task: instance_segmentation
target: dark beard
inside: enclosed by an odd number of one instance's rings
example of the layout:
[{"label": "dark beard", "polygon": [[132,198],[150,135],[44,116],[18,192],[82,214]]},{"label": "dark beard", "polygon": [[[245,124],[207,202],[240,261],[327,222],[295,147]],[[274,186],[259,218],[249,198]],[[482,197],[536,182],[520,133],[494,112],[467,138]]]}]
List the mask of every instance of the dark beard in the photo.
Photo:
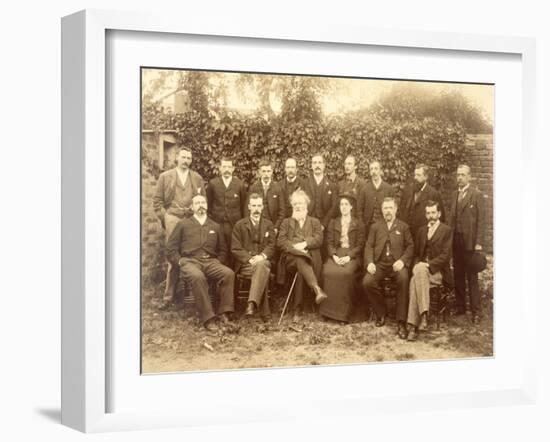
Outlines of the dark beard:
[{"label": "dark beard", "polygon": [[420,191],[424,185],[426,183],[421,183],[415,182],[414,185],[414,189],[415,193]]}]

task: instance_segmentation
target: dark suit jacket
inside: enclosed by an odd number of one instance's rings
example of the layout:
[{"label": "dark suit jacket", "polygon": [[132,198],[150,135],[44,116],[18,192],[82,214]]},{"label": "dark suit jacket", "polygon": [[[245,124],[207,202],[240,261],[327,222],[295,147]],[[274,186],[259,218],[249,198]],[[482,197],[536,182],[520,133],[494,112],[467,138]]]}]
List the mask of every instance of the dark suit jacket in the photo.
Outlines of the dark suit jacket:
[{"label": "dark suit jacket", "polygon": [[173,265],[177,266],[181,257],[192,257],[201,255],[206,253],[212,257],[218,258],[220,262],[226,263],[228,256],[228,250],[225,238],[219,225],[215,222],[208,218],[202,227],[193,215],[192,217],[183,219],[176,225],[167,242],[167,257]]},{"label": "dark suit jacket", "polygon": [[[176,191],[176,185],[178,177],[176,168],[173,168],[160,174],[157,184],[155,194],[153,198],[153,206],[156,214],[159,219],[163,220],[164,216],[165,210],[169,208],[174,198]],[[188,177],[189,182],[191,185],[193,195],[201,194],[202,195],[206,195],[205,188],[205,184],[202,177],[196,172],[192,170],[189,170]]]},{"label": "dark suit jacket", "polygon": [[470,185],[462,202],[458,202],[458,191],[453,191],[451,202],[451,207],[449,219],[449,223],[454,232],[456,231],[457,223],[461,223],[465,250],[474,250],[476,244],[484,246],[485,210],[485,202],[482,193],[477,189]]},{"label": "dark suit jacket", "polygon": [[319,273],[322,266],[322,261],[320,249],[323,243],[323,227],[318,219],[307,216],[301,234],[298,221],[293,218],[287,218],[283,220],[277,239],[277,247],[281,252],[277,269],[277,281],[283,285],[286,278],[286,271],[285,260],[287,254],[293,254],[303,256],[305,255],[293,248],[293,245],[303,241],[307,242],[307,255],[312,261],[312,265],[316,273]]},{"label": "dark suit jacket", "polygon": [[244,183],[234,175],[227,190],[221,177],[217,177],[211,180],[207,188],[208,210],[208,214],[215,222],[219,223],[228,222],[233,225],[239,220],[244,218],[247,194]]},{"label": "dark suit jacket", "polygon": [[[235,259],[235,273],[238,273],[242,265],[248,262],[250,258],[257,254],[252,252],[253,248],[252,226],[250,218],[246,217],[236,223],[233,229],[231,244],[231,251]],[[260,236],[260,253],[266,254],[266,259],[270,260],[273,258],[275,247],[275,234],[272,221],[262,217],[259,224]]]},{"label": "dark suit jacket", "polygon": [[426,186],[420,193],[416,202],[414,198],[414,186],[409,186],[404,190],[398,213],[399,218],[408,224],[414,237],[420,227],[426,225],[425,206],[426,202],[431,200],[439,203],[441,210],[440,222],[445,222],[445,213],[440,193],[433,187],[426,183]]},{"label": "dark suit jacket", "polygon": [[402,221],[395,219],[390,230],[388,230],[385,220],[379,221],[373,224],[369,231],[368,237],[365,248],[364,261],[365,267],[372,263],[376,263],[381,259],[385,249],[384,249],[388,236],[390,241],[392,254],[395,260],[400,260],[404,262],[405,266],[410,267],[414,254],[414,245],[410,230],[407,224]]},{"label": "dark suit jacket", "polygon": [[[256,181],[249,189],[249,195],[253,193],[257,193],[263,196],[265,197],[263,201],[264,207],[262,215],[273,223],[274,227],[278,230],[285,216],[285,209],[284,194],[277,183],[271,182],[268,188],[266,196],[264,196],[263,187],[261,181]],[[248,207],[246,211],[246,216],[248,216]]]},{"label": "dark suit jacket", "polygon": [[[365,229],[363,223],[355,218],[352,217],[348,233],[349,242],[350,248],[347,254],[353,259],[362,258],[362,254],[365,244]],[[342,229],[341,220],[341,216],[330,221],[328,228],[326,232],[327,238],[328,254],[329,258],[336,254],[341,245],[341,233]]]},{"label": "dark suit jacket", "polygon": [[[364,210],[364,196],[366,181],[358,177],[356,177],[355,181],[351,182],[345,178],[338,183],[338,197],[344,194],[349,194],[355,197],[356,201],[356,205],[353,208],[352,215],[358,219],[362,219]],[[338,206],[336,209],[336,213],[338,213]],[[339,198],[336,200],[339,201]]]},{"label": "dark suit jacket", "polygon": [[290,217],[292,214],[292,208],[290,204],[290,197],[294,191],[299,190],[305,190],[304,180],[298,176],[293,183],[289,183],[285,177],[277,183],[282,193],[284,202],[284,218]]},{"label": "dark suit jacket", "polygon": [[429,265],[429,271],[433,274],[438,272],[442,273],[444,285],[452,288],[453,280],[449,265],[452,253],[452,229],[447,224],[441,223],[440,224],[432,237],[430,243],[430,251],[429,256],[426,256],[426,247],[428,243],[427,235],[428,229],[427,224],[419,228],[416,240],[414,264],[426,258]]},{"label": "dark suit jacket", "polygon": [[[318,186],[313,176],[310,176],[305,185],[305,190],[311,200],[311,201],[308,207],[308,213],[319,220],[325,228],[328,227],[329,222],[337,214],[338,194],[338,190],[335,183],[328,180],[325,175]],[[317,204],[315,196],[318,192],[320,195],[319,204]]]},{"label": "dark suit jacket", "polygon": [[[384,181],[382,181],[377,191],[371,180],[367,180],[364,190],[364,200],[363,205],[364,209],[363,214],[363,221],[367,228],[373,218],[374,211],[375,209],[381,211],[381,206],[382,202],[385,197],[395,197],[395,189],[389,184]],[[378,194],[378,201],[375,205],[375,198]]]}]

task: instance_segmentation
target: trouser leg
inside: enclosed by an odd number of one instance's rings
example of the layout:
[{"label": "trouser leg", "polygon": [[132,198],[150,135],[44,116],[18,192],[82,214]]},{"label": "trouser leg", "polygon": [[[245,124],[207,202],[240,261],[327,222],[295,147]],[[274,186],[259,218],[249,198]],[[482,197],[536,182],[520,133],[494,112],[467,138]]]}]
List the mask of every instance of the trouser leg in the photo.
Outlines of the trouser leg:
[{"label": "trouser leg", "polygon": [[312,288],[318,285],[318,281],[313,269],[312,265],[304,258],[300,257],[296,257],[296,267],[298,272],[303,278],[307,285]]},{"label": "trouser leg", "polygon": [[403,267],[400,271],[396,272],[392,272],[392,277],[396,284],[396,291],[397,289],[396,298],[396,320],[405,322],[407,319],[407,313],[409,300],[408,291],[409,287],[408,286],[409,280],[408,275],[408,271],[406,267]]},{"label": "trouser leg", "polygon": [[367,273],[363,279],[362,284],[365,295],[366,294],[367,298],[377,317],[381,317],[386,315],[386,304],[383,291],[380,286],[380,281],[384,278],[385,272],[381,266],[377,264],[376,272],[373,274]]},{"label": "trouser leg", "polygon": [[453,244],[453,259],[454,281],[455,288],[456,306],[458,309],[465,310],[465,294],[466,286],[465,280],[466,276],[465,271],[465,254],[462,235],[458,234],[455,234]]},{"label": "trouser leg", "polygon": [[233,312],[234,310],[234,272],[229,268],[222,264],[216,259],[209,259],[204,261],[204,272],[207,278],[216,281],[217,285],[217,292],[219,296],[218,314]]},{"label": "trouser leg", "polygon": [[[167,268],[165,289],[163,295],[163,301],[166,302],[175,300],[176,290],[177,283],[179,274],[179,270],[178,266],[174,266],[167,260]],[[167,240],[177,224],[180,220],[180,218],[176,216],[166,213],[164,218],[165,222],[165,235]]]},{"label": "trouser leg", "polygon": [[263,260],[258,263],[253,267],[252,271],[251,284],[250,288],[248,301],[252,301],[257,305],[255,306],[260,306],[264,296],[269,279],[270,271],[270,264],[268,260]]},{"label": "trouser leg", "polygon": [[469,297],[470,303],[470,309],[473,314],[480,314],[481,307],[480,296],[478,281],[478,277],[477,273],[471,273],[467,272],[468,286]]},{"label": "trouser leg", "polygon": [[215,316],[208,291],[208,284],[206,276],[203,272],[203,267],[200,262],[192,259],[185,259],[180,266],[181,271],[180,276],[190,283],[195,302],[196,307],[199,314],[200,320],[204,323]]}]

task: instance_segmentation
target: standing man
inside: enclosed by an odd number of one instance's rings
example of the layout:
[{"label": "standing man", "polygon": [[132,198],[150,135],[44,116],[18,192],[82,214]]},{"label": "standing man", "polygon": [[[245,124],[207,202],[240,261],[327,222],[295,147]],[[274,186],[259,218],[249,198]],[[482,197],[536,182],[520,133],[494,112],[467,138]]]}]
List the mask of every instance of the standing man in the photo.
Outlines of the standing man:
[{"label": "standing man", "polygon": [[[186,147],[182,147],[176,156],[177,166],[160,174],[153,200],[153,206],[156,214],[165,232],[165,240],[167,241],[178,222],[182,219],[192,216],[191,201],[194,195],[205,195],[205,185],[202,177],[194,171],[189,169],[192,162],[192,151]],[[179,268],[174,266],[168,261],[165,289],[160,309],[166,309],[174,304]]]},{"label": "standing man", "polygon": [[451,258],[452,238],[452,228],[440,221],[442,211],[438,201],[427,201],[425,205],[425,218],[429,222],[418,229],[415,245],[415,256],[409,290],[409,304],[407,321],[409,326],[407,341],[417,341],[418,331],[427,329],[427,316],[430,304],[430,287],[443,285],[452,286],[449,263]]},{"label": "standing man", "polygon": [[[262,195],[257,193],[252,193],[249,197],[248,210],[249,216],[237,222],[233,230],[231,251],[235,259],[235,272],[251,279],[247,308],[245,314],[247,316],[253,316],[262,303],[268,301],[264,297],[269,280],[272,259],[274,254],[276,236],[273,224],[268,218],[261,216],[264,208]],[[262,310],[262,316],[268,316],[269,308]]]},{"label": "standing man", "polygon": [[268,160],[261,160],[259,167],[259,174],[260,180],[251,185],[249,192],[249,196],[254,193],[263,196],[263,210],[262,215],[273,223],[276,234],[277,233],[285,216],[285,205],[283,193],[278,184],[272,181],[273,171],[273,166]]},{"label": "standing man", "polygon": [[398,213],[400,218],[409,225],[414,239],[416,240],[416,234],[419,228],[425,226],[426,222],[426,213],[425,209],[427,201],[437,201],[440,212],[440,221],[445,223],[445,215],[441,197],[439,192],[428,183],[429,173],[429,169],[427,165],[423,164],[419,164],[415,167],[414,174],[414,183],[405,189],[401,201]]},{"label": "standing man", "polygon": [[304,184],[302,179],[297,174],[297,161],[293,158],[288,158],[285,163],[285,177],[281,181],[277,183],[282,192],[284,200],[284,217],[286,218],[291,216],[292,212],[292,207],[290,203],[290,196],[297,190],[304,190]]},{"label": "standing man", "polygon": [[293,273],[297,272],[300,278],[300,284],[295,287],[294,298],[294,319],[297,320],[303,309],[303,280],[315,294],[315,301],[318,305],[328,297],[319,285],[321,273],[322,261],[320,249],[323,242],[323,229],[319,220],[308,215],[309,198],[305,191],[297,190],[291,196],[291,202],[293,209],[292,216],[283,221],[276,244],[281,252],[277,275],[279,284],[284,284],[288,270]]},{"label": "standing man", "polygon": [[477,324],[480,320],[481,310],[477,273],[469,271],[468,264],[475,252],[482,252],[483,236],[485,225],[485,211],[484,198],[481,192],[470,184],[471,178],[470,167],[466,165],[459,165],[457,169],[457,179],[458,189],[452,195],[450,217],[450,224],[453,229],[453,260],[456,301],[456,314],[464,314],[466,310],[466,279],[468,283],[469,300],[473,323]]},{"label": "standing man", "polygon": [[310,207],[308,209],[311,216],[319,220],[326,230],[330,221],[335,215],[337,210],[337,205],[338,195],[336,186],[330,183],[324,174],[325,168],[324,158],[321,154],[317,154],[312,157],[311,164],[313,174],[306,182],[305,190],[311,201]]},{"label": "standing man", "polygon": [[369,163],[370,180],[365,185],[363,208],[363,220],[368,234],[370,227],[379,220],[383,219],[381,209],[382,203],[385,198],[395,198],[395,191],[393,187],[382,179],[382,171],[380,162],[376,160]]},{"label": "standing man", "polygon": [[219,225],[207,217],[207,201],[203,195],[196,195],[192,200],[193,216],[181,220],[174,229],[168,241],[167,247],[168,257],[173,266],[180,269],[180,277],[190,282],[196,305],[201,321],[207,330],[215,332],[218,328],[214,321],[216,317],[208,292],[209,285],[208,280],[216,281],[219,295],[218,314],[223,324],[229,323],[228,315],[234,311],[234,298],[233,294],[234,282],[234,272],[223,264],[227,262],[228,256],[228,251],[224,236]]},{"label": "standing man", "polygon": [[357,219],[362,220],[364,207],[364,193],[366,184],[365,180],[358,177],[356,171],[357,169],[356,160],[353,155],[348,155],[344,162],[344,166],[345,178],[338,183],[338,195],[342,195],[344,194],[353,196],[357,202],[357,207],[352,209],[352,216],[356,217]]},{"label": "standing man", "polygon": [[[234,169],[233,160],[226,157],[222,157],[219,166],[220,176],[210,180],[207,190],[209,217],[221,226],[227,244],[230,249],[231,236],[233,228],[237,221],[243,218],[245,214],[246,196],[246,189],[244,183],[238,178],[233,176]],[[228,264],[232,265],[232,258]]]},{"label": "standing man", "polygon": [[384,294],[380,284],[385,277],[391,277],[397,285],[396,304],[396,318],[398,322],[398,334],[401,339],[407,339],[406,325],[408,302],[408,270],[414,254],[414,246],[409,226],[396,218],[397,206],[394,198],[386,197],[382,203],[383,219],[373,224],[369,232],[364,254],[364,263],[367,272],[362,283],[366,295],[376,314],[376,326],[380,327],[385,324],[386,310],[386,304]]}]

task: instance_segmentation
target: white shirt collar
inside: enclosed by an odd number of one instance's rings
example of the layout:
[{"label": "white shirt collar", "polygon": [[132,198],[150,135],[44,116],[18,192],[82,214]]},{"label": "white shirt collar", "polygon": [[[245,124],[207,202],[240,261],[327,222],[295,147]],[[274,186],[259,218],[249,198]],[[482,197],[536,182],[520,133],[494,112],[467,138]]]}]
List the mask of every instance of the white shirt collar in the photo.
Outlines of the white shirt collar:
[{"label": "white shirt collar", "polygon": [[466,192],[468,189],[470,185],[470,183],[469,183],[461,189],[459,187],[459,191]]},{"label": "white shirt collar", "polygon": [[435,230],[440,224],[440,220],[438,220],[431,226],[428,225],[428,228],[431,229]]},{"label": "white shirt collar", "polygon": [[287,182],[290,183],[294,183],[296,181],[297,177],[296,175],[293,179],[291,179],[287,177],[286,178]]},{"label": "white shirt collar", "polygon": [[427,184],[427,180],[419,191],[420,192],[422,192],[425,188]]},{"label": "white shirt collar", "polygon": [[198,221],[201,226],[204,225],[207,219],[207,215],[202,216],[204,217],[199,217],[197,214],[193,214],[194,218]]},{"label": "white shirt collar", "polygon": [[229,187],[232,180],[232,176],[227,179],[226,178],[222,176],[222,179],[225,186],[227,188]]},{"label": "white shirt collar", "polygon": [[267,184],[262,180],[260,180],[262,185],[262,187],[269,187],[271,183],[271,179]]},{"label": "white shirt collar", "polygon": [[318,176],[314,174],[313,176],[318,186],[323,179],[324,177],[324,175],[320,175],[320,179]]},{"label": "white shirt collar", "polygon": [[377,190],[380,186],[382,182],[382,178],[379,178],[379,181],[375,182],[374,180],[371,180],[372,183]]}]

